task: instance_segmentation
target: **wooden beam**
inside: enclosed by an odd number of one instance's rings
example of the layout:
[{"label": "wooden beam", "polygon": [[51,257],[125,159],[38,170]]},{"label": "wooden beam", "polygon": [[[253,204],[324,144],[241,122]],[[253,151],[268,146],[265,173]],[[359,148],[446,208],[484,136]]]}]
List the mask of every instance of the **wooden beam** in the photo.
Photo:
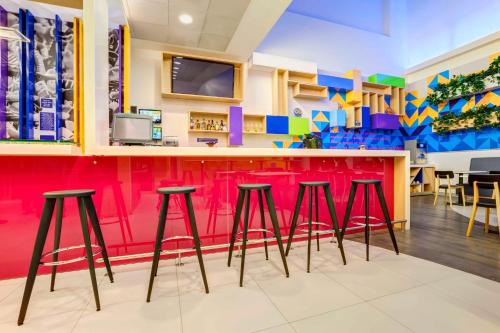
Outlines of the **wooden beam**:
[{"label": "wooden beam", "polygon": [[65,7],[73,8],[78,9],[82,9],[83,7],[83,0],[31,0],[29,1],[48,4]]}]

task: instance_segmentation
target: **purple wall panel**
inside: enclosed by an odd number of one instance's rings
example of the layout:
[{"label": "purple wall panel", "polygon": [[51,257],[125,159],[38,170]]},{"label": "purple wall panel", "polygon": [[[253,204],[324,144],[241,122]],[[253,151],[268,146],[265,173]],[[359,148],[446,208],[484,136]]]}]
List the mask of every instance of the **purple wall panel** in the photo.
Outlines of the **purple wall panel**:
[{"label": "purple wall panel", "polygon": [[[6,139],[6,97],[8,81],[8,45],[6,40],[0,40],[0,139]],[[0,6],[0,26],[7,27],[7,13],[4,8]]]},{"label": "purple wall panel", "polygon": [[398,115],[388,114],[374,114],[372,115],[371,116],[371,128],[374,129],[398,129],[400,126],[399,119]]},{"label": "purple wall panel", "polygon": [[229,113],[229,145],[235,146],[243,144],[243,137],[242,128],[243,118],[242,107],[235,106],[231,106]]}]

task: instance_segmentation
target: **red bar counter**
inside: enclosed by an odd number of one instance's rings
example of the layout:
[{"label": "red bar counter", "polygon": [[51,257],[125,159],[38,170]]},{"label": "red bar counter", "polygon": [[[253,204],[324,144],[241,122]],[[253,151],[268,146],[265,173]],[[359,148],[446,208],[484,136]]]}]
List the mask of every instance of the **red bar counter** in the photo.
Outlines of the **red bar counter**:
[{"label": "red bar counter", "polygon": [[[50,156],[41,153],[36,156],[20,156],[10,151],[0,157],[0,250],[0,280],[26,275],[43,203],[42,192],[65,189],[92,188],[97,191],[94,200],[110,256],[120,258],[139,257],[152,252],[161,198],[156,193],[157,188],[163,186],[189,185],[197,188],[192,196],[198,227],[203,246],[228,243],[236,200],[238,183],[270,183],[283,235],[287,235],[300,181],[330,180],[338,219],[342,221],[352,179],[381,179],[392,219],[406,219],[409,223],[408,157],[406,152],[398,151],[293,150],[285,149],[209,148],[107,147],[92,151],[93,156]],[[61,247],[82,244],[80,225],[76,203],[67,199],[64,209]],[[173,198],[168,211],[166,234],[187,234],[187,218],[183,201]],[[255,227],[261,224],[257,205],[251,205],[251,222]],[[363,197],[359,191],[352,215],[362,215]],[[383,217],[377,200],[372,200],[370,210],[374,216]],[[320,220],[325,221],[328,217],[326,204],[320,199]],[[61,253],[61,259],[83,255],[80,249]],[[75,270],[86,266],[85,262],[62,266],[60,270]],[[51,251],[53,240],[53,222],[45,247],[46,252]],[[188,247],[190,243],[166,243],[164,248]],[[304,203],[299,221],[306,218],[307,207]],[[49,273],[48,267],[41,267],[40,274]],[[123,263],[128,261],[115,261],[111,264]]]}]

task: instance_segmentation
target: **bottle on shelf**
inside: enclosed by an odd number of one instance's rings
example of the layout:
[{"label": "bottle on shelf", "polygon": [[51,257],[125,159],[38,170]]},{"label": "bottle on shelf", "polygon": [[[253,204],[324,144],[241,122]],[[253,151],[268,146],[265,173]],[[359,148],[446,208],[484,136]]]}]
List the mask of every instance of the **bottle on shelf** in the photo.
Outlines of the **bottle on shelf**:
[{"label": "bottle on shelf", "polygon": [[196,119],[196,125],[195,126],[196,130],[200,130],[201,128],[200,122],[199,119]]},{"label": "bottle on shelf", "polygon": [[214,129],[214,130],[219,131],[221,130],[219,123],[216,121],[215,120]]},{"label": "bottle on shelf", "polygon": [[220,123],[221,129],[221,131],[227,131],[227,126],[225,125],[223,120],[222,119]]},{"label": "bottle on shelf", "polygon": [[195,123],[192,117],[190,119],[190,127],[191,131],[193,129],[195,129]]},{"label": "bottle on shelf", "polygon": [[201,124],[201,130],[207,130],[207,124],[204,118],[203,117]]}]

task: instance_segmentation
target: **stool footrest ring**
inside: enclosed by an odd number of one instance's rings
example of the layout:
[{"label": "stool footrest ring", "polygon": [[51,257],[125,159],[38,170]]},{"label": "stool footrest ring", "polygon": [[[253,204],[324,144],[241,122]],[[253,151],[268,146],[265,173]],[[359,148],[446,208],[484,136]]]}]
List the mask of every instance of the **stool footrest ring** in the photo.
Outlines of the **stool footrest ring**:
[{"label": "stool footrest ring", "polygon": [[[73,263],[88,259],[87,258],[87,256],[84,256],[76,258],[67,260],[52,262],[48,262],[40,261],[39,265],[48,266],[55,266]],[[71,250],[83,248],[85,248],[85,245],[78,245],[76,246],[72,246],[64,248],[60,248],[56,250],[48,252],[42,255],[42,259],[43,258],[47,256],[66,251]],[[93,253],[92,256],[95,256],[101,253],[102,251],[101,247],[97,245],[91,244],[90,246],[93,248],[99,249],[98,251]]]},{"label": "stool footrest ring", "polygon": [[[335,234],[335,230],[312,230],[312,234],[315,235],[331,234]],[[304,234],[299,235],[302,237],[306,235],[303,235],[308,233],[308,229],[296,229]]]},{"label": "stool footrest ring", "polygon": [[[328,223],[320,222],[316,222],[312,221],[311,223],[312,225],[316,225],[328,227],[331,227],[331,225],[326,224]],[[308,222],[304,222],[304,223],[297,224],[297,227],[308,226],[309,223]]]},{"label": "stool footrest ring", "polygon": [[[385,224],[385,219],[380,218],[372,216],[368,216],[368,219],[371,220],[383,221]],[[353,216],[349,218],[352,220],[357,220],[362,219],[362,220],[366,219],[366,216]]]},{"label": "stool footrest ring", "polygon": [[[261,229],[255,228],[257,229],[249,229],[248,228],[247,233],[266,232],[270,233],[274,235],[274,232],[270,230],[266,229]],[[238,234],[242,234],[243,232],[244,231],[240,231],[239,233],[238,231]]]}]

